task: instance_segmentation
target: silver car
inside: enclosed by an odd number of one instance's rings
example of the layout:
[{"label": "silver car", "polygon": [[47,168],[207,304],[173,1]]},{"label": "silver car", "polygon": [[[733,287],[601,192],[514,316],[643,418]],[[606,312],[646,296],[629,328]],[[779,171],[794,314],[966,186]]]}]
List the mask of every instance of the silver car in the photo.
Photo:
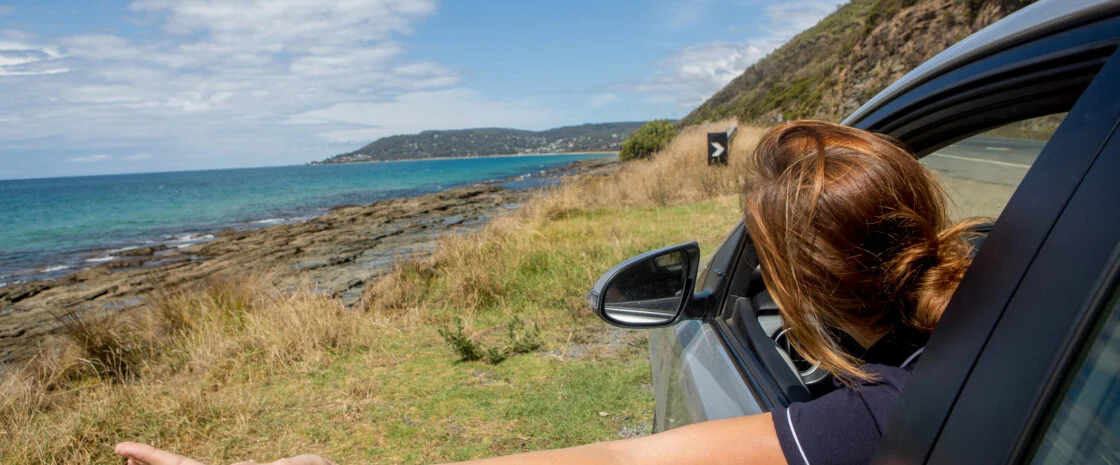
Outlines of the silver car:
[{"label": "silver car", "polygon": [[[1120,129],[1120,1],[1044,0],[1021,10],[967,38],[910,72],[845,119],[844,124],[891,135],[906,143],[926,164],[942,174],[954,201],[995,219],[945,314],[891,417],[875,462],[880,463],[1120,463]],[[661,431],[696,422],[758,413],[813,398],[831,389],[830,375],[799,358],[785,340],[781,320],[762,280],[751,240],[740,223],[700,270],[700,251],[696,243],[682,244],[636,256],[607,272],[588,295],[589,302],[607,323],[629,328],[654,328],[649,336],[656,405],[654,431]],[[1028,136],[1005,137],[1012,129]]]}]

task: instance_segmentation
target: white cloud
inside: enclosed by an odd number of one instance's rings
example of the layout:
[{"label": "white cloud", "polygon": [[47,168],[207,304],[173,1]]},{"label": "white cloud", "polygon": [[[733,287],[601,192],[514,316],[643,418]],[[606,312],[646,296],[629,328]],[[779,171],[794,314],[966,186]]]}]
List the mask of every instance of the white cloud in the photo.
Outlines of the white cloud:
[{"label": "white cloud", "polygon": [[[117,153],[153,153],[202,154],[222,158],[270,157],[271,163],[296,162],[332,155],[343,148],[338,142],[367,142],[373,137],[433,128],[470,127],[497,124],[525,127],[543,125],[548,113],[531,101],[502,102],[455,86],[463,80],[461,71],[434,61],[409,59],[407,39],[419,22],[436,12],[435,0],[293,0],[232,2],[208,0],[136,0],[128,7],[135,20],[155,31],[139,40],[110,34],[86,34],[46,38],[22,31],[0,30],[0,113],[7,122],[0,138],[0,152],[30,147],[63,149],[80,145],[115,155],[113,161],[135,159]],[[277,124],[317,117],[317,124]],[[348,107],[372,112],[363,117],[345,112]],[[78,156],[73,161],[102,161]],[[174,157],[155,157],[162,162]]]},{"label": "white cloud", "polygon": [[604,93],[593,96],[590,101],[590,105],[597,107],[606,105],[612,103],[616,102],[618,99],[617,95],[613,93]]},{"label": "white cloud", "polygon": [[58,74],[66,73],[71,70],[68,68],[50,68],[40,69],[14,70],[4,69],[0,66],[0,76],[34,76]]},{"label": "white cloud", "polygon": [[773,35],[785,38],[783,42],[800,32],[817,24],[821,19],[835,11],[838,7],[847,2],[846,0],[793,0],[775,3],[765,7],[766,14],[772,21],[769,27]]},{"label": "white cloud", "polygon": [[341,103],[326,108],[305,112],[294,116],[286,122],[298,125],[324,125],[345,124],[352,128],[322,132],[321,136],[333,142],[352,142],[367,141],[390,135],[416,132],[429,129],[455,129],[498,126],[532,129],[544,129],[556,123],[560,118],[555,112],[541,109],[532,101],[497,101],[488,99],[470,89],[455,88],[438,91],[420,91],[403,94],[389,101],[356,103]]},{"label": "white cloud", "polygon": [[[414,20],[433,14],[436,8],[434,2],[427,0],[395,0],[324,2],[320,0],[290,0],[239,2],[217,2],[209,0],[137,0],[128,7],[132,10],[143,13],[168,14],[164,29],[173,34],[186,34],[209,31],[217,43],[235,41],[250,44],[276,45],[288,49],[308,49],[325,45],[342,45],[383,39],[395,33],[404,34],[411,32]],[[317,41],[311,42],[307,40],[316,35],[323,36]]]},{"label": "white cloud", "polygon": [[131,161],[138,161],[151,159],[153,155],[141,153],[142,154],[138,154],[132,155],[125,157],[126,160]]},{"label": "white cloud", "polygon": [[763,34],[755,38],[740,42],[725,41],[704,43],[673,52],[660,62],[656,71],[638,83],[628,83],[626,87],[646,95],[655,102],[673,102],[684,108],[694,107],[722,88],[746,69],[797,34],[814,25],[837,8],[842,3],[837,0],[790,0],[771,4],[763,8],[766,18],[762,29]]},{"label": "white cloud", "polygon": [[87,163],[98,162],[108,160],[112,158],[110,155],[104,154],[96,154],[85,157],[79,157],[69,158],[68,161],[71,162]]},{"label": "white cloud", "polygon": [[752,43],[713,42],[690,47],[676,52],[661,62],[656,73],[634,86],[635,90],[649,95],[654,100],[660,102],[674,102],[684,107],[695,106],[720,89],[754,63],[766,55],[774,47],[768,44]]},{"label": "white cloud", "polygon": [[13,34],[8,31],[0,31],[0,76],[28,76],[58,74],[68,72],[68,68],[57,65],[54,61],[62,57],[56,47],[42,46],[29,43],[18,40],[12,40],[5,36],[23,38],[22,34]]}]

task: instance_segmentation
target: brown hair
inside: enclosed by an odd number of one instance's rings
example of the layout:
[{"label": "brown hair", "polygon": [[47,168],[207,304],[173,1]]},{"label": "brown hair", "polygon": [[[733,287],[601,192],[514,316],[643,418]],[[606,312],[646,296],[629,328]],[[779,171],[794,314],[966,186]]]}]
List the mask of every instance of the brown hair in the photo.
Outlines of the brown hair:
[{"label": "brown hair", "polygon": [[858,359],[842,350],[833,329],[864,335],[881,334],[901,324],[928,334],[932,331],[971,260],[967,235],[973,222],[950,225],[944,193],[932,173],[894,139],[871,132],[819,121],[796,121],[778,125],[764,135],[754,153],[745,190],[745,222],[758,251],[763,279],[777,304],[796,350],[810,362],[817,363],[846,383],[869,379]]}]

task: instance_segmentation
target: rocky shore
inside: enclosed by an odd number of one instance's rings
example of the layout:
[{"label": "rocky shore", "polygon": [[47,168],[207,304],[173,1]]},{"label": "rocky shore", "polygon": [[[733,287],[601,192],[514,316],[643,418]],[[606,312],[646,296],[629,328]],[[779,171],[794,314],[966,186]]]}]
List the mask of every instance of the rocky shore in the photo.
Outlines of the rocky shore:
[{"label": "rocky shore", "polygon": [[[249,231],[224,231],[212,241],[181,249],[144,248],[131,250],[118,260],[52,280],[32,282],[0,288],[0,365],[35,353],[45,336],[60,329],[59,316],[74,312],[95,315],[125,310],[142,305],[153,292],[175,292],[214,279],[230,279],[250,275],[262,276],[285,290],[306,287],[340,298],[347,306],[357,303],[366,284],[390,270],[398,258],[430,253],[441,234],[475,231],[490,218],[516,208],[528,200],[535,190],[506,190],[496,182],[486,182],[412,198],[391,199],[362,206],[340,206],[315,219],[295,224],[285,224]],[[543,174],[550,177],[599,175],[617,169],[617,158],[586,160]]]}]

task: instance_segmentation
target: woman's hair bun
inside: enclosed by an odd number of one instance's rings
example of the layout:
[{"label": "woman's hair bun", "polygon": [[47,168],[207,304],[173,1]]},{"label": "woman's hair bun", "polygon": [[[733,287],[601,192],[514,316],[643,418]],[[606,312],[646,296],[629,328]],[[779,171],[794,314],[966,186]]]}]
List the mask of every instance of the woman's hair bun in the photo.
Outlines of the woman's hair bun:
[{"label": "woman's hair bun", "polygon": [[959,223],[942,231],[937,235],[934,264],[924,271],[918,280],[914,298],[916,306],[908,324],[927,333],[933,331],[941,317],[950,299],[972,262],[974,238],[980,234],[973,229],[983,221],[978,219]]}]

